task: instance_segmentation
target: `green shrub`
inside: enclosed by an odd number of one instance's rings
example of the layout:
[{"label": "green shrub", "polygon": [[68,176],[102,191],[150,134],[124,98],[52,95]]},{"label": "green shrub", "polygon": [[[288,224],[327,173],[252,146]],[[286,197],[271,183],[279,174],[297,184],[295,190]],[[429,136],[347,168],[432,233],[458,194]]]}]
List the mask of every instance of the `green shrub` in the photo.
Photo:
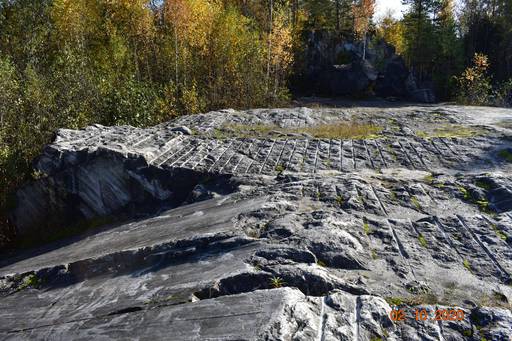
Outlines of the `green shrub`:
[{"label": "green shrub", "polygon": [[492,87],[490,78],[486,75],[489,67],[488,57],[483,54],[475,54],[473,58],[473,66],[467,68],[460,77],[457,77],[459,88],[458,101],[463,104],[470,105],[486,105],[490,102]]}]

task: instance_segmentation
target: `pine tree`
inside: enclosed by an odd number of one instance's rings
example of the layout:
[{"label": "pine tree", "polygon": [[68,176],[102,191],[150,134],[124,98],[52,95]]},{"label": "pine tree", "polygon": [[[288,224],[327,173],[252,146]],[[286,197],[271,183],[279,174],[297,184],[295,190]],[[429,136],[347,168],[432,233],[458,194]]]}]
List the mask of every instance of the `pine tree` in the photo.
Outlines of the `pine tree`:
[{"label": "pine tree", "polygon": [[461,39],[457,35],[457,26],[454,14],[454,4],[453,0],[442,0],[438,8],[435,19],[435,33],[436,49],[433,72],[433,76],[435,83],[438,96],[442,99],[448,99],[454,92],[452,81],[455,75],[461,74],[463,63],[463,52]]},{"label": "pine tree", "polygon": [[409,64],[414,70],[417,76],[421,80],[429,75],[431,70],[434,51],[433,25],[431,20],[436,4],[437,0],[402,0],[403,4],[410,6],[404,17],[404,36],[406,48],[405,54]]}]

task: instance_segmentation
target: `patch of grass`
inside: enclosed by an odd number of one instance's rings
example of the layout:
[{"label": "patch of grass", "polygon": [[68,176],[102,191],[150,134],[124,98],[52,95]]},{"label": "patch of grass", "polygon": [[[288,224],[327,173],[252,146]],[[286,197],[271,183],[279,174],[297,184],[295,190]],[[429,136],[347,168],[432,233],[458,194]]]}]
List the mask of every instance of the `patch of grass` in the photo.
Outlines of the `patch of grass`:
[{"label": "patch of grass", "polygon": [[337,204],[341,207],[343,206],[344,202],[344,200],[342,196],[337,196],[336,199]]},{"label": "patch of grass", "polygon": [[457,125],[445,125],[447,126],[438,127],[431,131],[416,131],[416,136],[427,139],[432,138],[441,138],[462,137],[471,137],[479,135],[483,133],[481,130],[473,128],[473,129],[465,126]]},{"label": "patch of grass", "polygon": [[411,306],[415,306],[427,304],[431,304],[430,305],[439,303],[437,296],[428,291],[423,293],[408,297],[389,297],[385,298],[386,302],[391,305],[396,306],[407,305]]},{"label": "patch of grass", "polygon": [[378,258],[378,256],[375,250],[373,248],[371,251],[371,257],[373,260],[377,260]]},{"label": "patch of grass", "polygon": [[461,186],[457,186],[458,190],[462,193],[464,200],[470,200],[471,198],[471,196],[468,190],[465,188]]},{"label": "patch of grass", "polygon": [[23,278],[23,281],[18,288],[18,290],[22,290],[30,287],[32,288],[36,288],[40,286],[42,284],[42,280],[35,275],[34,273]]},{"label": "patch of grass", "polygon": [[229,137],[225,132],[219,129],[215,128],[213,132],[213,135],[215,139],[225,139]]},{"label": "patch of grass", "polygon": [[501,239],[505,241],[507,240],[507,235],[502,231],[498,229],[496,225],[493,224],[492,227],[496,235]]},{"label": "patch of grass", "polygon": [[242,124],[229,124],[225,125],[221,128],[214,131],[214,137],[221,139],[229,137],[237,137],[241,138],[256,137],[267,137],[275,131],[282,134],[284,139],[289,134],[307,134],[316,138],[333,139],[370,139],[380,137],[383,128],[373,124],[354,122],[334,122],[329,124],[322,124],[308,127],[292,128],[282,128],[278,126],[270,124],[250,124],[246,125]]},{"label": "patch of grass", "polygon": [[323,267],[327,267],[326,263],[324,261],[320,260],[318,260],[317,263],[318,266]]},{"label": "patch of grass", "polygon": [[419,242],[422,247],[426,248],[428,247],[428,243],[424,236],[421,234],[419,234],[418,239]]},{"label": "patch of grass", "polygon": [[433,185],[433,186],[437,188],[442,189],[445,187],[445,183],[443,182],[439,182]]},{"label": "patch of grass", "polygon": [[399,306],[403,304],[404,304],[402,298],[398,297],[386,297],[385,299],[388,304],[391,305],[395,306]]},{"label": "patch of grass", "polygon": [[473,336],[473,330],[471,329],[467,329],[462,331],[462,335],[466,337],[470,337]]},{"label": "patch of grass", "polygon": [[363,228],[364,232],[366,235],[370,235],[372,232],[368,222],[365,218],[363,221]]},{"label": "patch of grass", "polygon": [[292,132],[301,133],[306,133],[317,138],[334,139],[365,139],[378,138],[383,129],[381,127],[371,124],[353,122],[349,123],[341,122],[336,123],[318,125],[314,126],[296,129]]},{"label": "patch of grass", "polygon": [[512,163],[512,151],[508,149],[503,149],[498,153],[498,157],[499,157],[510,163]]},{"label": "patch of grass", "polygon": [[415,196],[411,196],[410,199],[411,203],[419,210],[422,210],[422,207],[419,201]]},{"label": "patch of grass", "polygon": [[489,212],[491,212],[489,205],[489,202],[486,200],[479,200],[474,202],[477,204],[480,210],[480,211],[488,213]]},{"label": "patch of grass", "polygon": [[471,262],[470,264],[469,260],[465,259],[464,258],[463,265],[468,271],[472,272],[472,271]]},{"label": "patch of grass", "polygon": [[428,174],[430,175],[425,176],[423,180],[424,180],[424,182],[428,184],[432,184],[434,182],[434,178],[433,174]]},{"label": "patch of grass", "polygon": [[270,283],[273,288],[279,288],[283,287],[286,283],[284,281],[281,277],[273,277],[270,279]]},{"label": "patch of grass", "polygon": [[390,191],[390,196],[393,201],[399,201],[398,198],[397,194],[393,191]]},{"label": "patch of grass", "polygon": [[278,172],[280,174],[284,172],[285,171],[285,167],[283,165],[279,164],[275,167],[276,172]]},{"label": "patch of grass", "polygon": [[491,209],[490,208],[490,203],[485,199],[478,200],[474,199],[469,191],[465,188],[461,186],[457,186],[458,190],[462,193],[463,197],[464,200],[478,206],[480,211],[486,213],[492,213]]}]

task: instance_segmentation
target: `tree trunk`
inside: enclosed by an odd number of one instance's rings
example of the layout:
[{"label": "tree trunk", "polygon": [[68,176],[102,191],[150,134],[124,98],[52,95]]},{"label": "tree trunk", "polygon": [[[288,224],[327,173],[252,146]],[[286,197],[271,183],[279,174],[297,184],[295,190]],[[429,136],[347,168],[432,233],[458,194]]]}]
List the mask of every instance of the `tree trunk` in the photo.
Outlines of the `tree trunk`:
[{"label": "tree trunk", "polygon": [[366,32],[363,37],[363,58],[361,59],[365,60],[366,56],[366,51],[367,37]]},{"label": "tree trunk", "polygon": [[336,28],[339,33],[340,30],[340,0],[336,0]]},{"label": "tree trunk", "polygon": [[178,48],[178,38],[177,31],[176,27],[174,27],[175,43],[175,78],[176,86],[178,86],[178,59],[179,55]]},{"label": "tree trunk", "polygon": [[272,40],[273,20],[273,0],[270,0],[269,3],[270,8],[269,9],[269,25],[268,42],[268,46],[267,67],[267,80],[266,84],[267,92],[268,94],[270,87],[269,81],[270,83],[270,78],[271,58]]}]

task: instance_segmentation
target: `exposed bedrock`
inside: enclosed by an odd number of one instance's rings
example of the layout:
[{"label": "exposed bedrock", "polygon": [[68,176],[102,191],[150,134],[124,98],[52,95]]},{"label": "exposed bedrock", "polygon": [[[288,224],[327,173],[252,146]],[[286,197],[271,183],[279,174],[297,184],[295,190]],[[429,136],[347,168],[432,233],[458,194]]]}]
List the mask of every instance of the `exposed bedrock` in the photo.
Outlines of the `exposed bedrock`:
[{"label": "exposed bedrock", "polygon": [[[31,249],[21,250],[0,259],[0,340],[39,339],[160,339],[201,340],[506,340],[512,338],[511,287],[512,261],[512,149],[511,112],[498,109],[448,106],[390,108],[229,110],[184,117],[148,129],[94,126],[80,131],[62,130],[35,163],[41,179],[19,190],[13,218],[20,241],[60,240]],[[406,317],[403,321],[392,321],[392,310],[402,310]],[[459,320],[443,318],[442,310],[458,312]],[[354,135],[343,125],[364,127]],[[415,318],[416,311],[429,315],[425,320]]]}]

